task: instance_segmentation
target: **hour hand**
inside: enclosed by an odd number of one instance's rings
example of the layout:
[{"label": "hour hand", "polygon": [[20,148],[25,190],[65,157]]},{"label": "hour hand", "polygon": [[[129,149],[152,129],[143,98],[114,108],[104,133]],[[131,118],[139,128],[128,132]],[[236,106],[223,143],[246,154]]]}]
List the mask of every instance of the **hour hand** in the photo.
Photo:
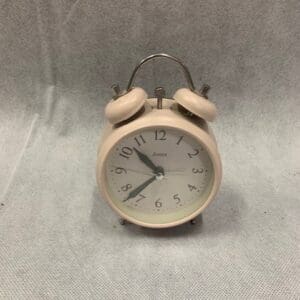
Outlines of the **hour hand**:
[{"label": "hour hand", "polygon": [[134,147],[133,148],[134,150],[138,156],[139,159],[155,173],[155,174],[158,173],[159,169],[150,159],[148,156],[138,150]]}]

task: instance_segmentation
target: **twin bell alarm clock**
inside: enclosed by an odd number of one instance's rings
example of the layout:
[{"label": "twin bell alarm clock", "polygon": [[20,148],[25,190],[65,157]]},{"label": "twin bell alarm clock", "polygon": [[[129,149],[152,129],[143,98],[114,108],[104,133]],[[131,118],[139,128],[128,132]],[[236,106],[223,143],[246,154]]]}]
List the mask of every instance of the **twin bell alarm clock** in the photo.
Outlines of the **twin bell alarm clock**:
[{"label": "twin bell alarm clock", "polygon": [[[122,219],[141,226],[153,228],[163,228],[175,226],[192,220],[203,211],[214,198],[220,186],[222,169],[216,141],[208,123],[214,120],[217,112],[214,104],[207,99],[208,86],[204,85],[200,91],[195,90],[190,73],[185,65],[178,58],[165,54],[154,54],[142,60],[135,68],[130,79],[126,90],[121,92],[118,86],[114,86],[115,95],[105,108],[105,116],[108,122],[99,146],[97,161],[97,182],[103,197]],[[148,98],[147,94],[142,88],[133,86],[136,75],[141,66],[155,58],[164,58],[178,63],[182,69],[188,84],[188,88],[181,88],[177,90],[172,98],[166,98],[164,88],[158,86],[155,90],[155,98]]]}]

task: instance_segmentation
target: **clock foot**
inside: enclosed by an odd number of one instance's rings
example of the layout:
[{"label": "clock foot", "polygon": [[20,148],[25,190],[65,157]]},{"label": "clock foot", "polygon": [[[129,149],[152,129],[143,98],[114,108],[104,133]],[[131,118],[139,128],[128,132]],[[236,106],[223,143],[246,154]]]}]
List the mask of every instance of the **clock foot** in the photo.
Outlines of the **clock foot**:
[{"label": "clock foot", "polygon": [[119,220],[119,224],[123,226],[126,225],[126,220],[121,218]]},{"label": "clock foot", "polygon": [[190,219],[190,224],[193,225],[197,224],[201,226],[203,222],[203,218],[201,213],[200,215],[199,215],[195,218],[191,220]]},{"label": "clock foot", "polygon": [[191,225],[195,225],[197,223],[196,220],[197,219],[192,219],[190,222]]}]

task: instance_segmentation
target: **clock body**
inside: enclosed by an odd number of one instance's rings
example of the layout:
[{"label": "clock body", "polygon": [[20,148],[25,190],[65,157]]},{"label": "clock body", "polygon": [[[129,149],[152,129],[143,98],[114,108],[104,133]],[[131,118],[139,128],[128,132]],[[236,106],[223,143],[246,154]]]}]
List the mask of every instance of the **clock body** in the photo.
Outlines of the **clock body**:
[{"label": "clock body", "polygon": [[144,109],[137,114],[132,120],[116,125],[107,124],[98,149],[97,166],[97,182],[103,197],[120,216],[128,221],[145,227],[156,228],[172,227],[193,219],[205,209],[215,196],[219,188],[221,180],[221,162],[214,136],[206,121],[197,117],[182,112],[174,100],[164,99],[162,109],[156,109],[157,99],[148,99]]}]

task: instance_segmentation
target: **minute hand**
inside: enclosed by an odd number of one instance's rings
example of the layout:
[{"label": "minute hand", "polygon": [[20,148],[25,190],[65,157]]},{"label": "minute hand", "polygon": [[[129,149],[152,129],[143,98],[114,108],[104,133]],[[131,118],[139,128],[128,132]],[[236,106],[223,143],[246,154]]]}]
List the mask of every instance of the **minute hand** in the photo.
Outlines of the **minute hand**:
[{"label": "minute hand", "polygon": [[130,198],[134,198],[135,197],[143,190],[154,181],[155,181],[156,177],[157,176],[154,176],[152,177],[140,185],[129,193],[126,199],[123,200],[123,202],[124,202],[130,199]]},{"label": "minute hand", "polygon": [[142,153],[134,147],[133,148],[134,150],[138,156],[141,161],[147,166],[151,169],[152,169],[153,172],[156,173],[159,171],[159,168],[152,162],[148,156]]}]

